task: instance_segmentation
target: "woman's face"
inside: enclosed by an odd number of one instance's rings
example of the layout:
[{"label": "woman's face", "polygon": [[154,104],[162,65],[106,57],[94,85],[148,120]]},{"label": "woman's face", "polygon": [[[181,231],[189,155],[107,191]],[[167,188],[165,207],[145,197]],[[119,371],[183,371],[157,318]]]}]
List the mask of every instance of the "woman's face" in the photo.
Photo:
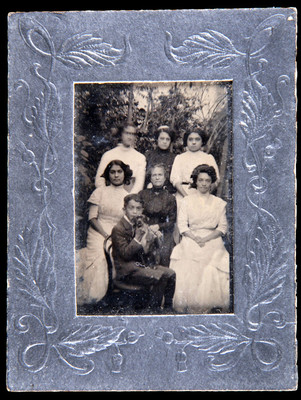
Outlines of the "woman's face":
[{"label": "woman's face", "polygon": [[113,165],[110,170],[109,173],[109,177],[111,184],[115,186],[119,186],[123,184],[124,182],[124,172],[122,168],[118,165]]},{"label": "woman's face", "polygon": [[200,193],[204,194],[210,192],[212,181],[211,177],[206,173],[201,172],[198,176],[196,182],[197,189]]},{"label": "woman's face", "polygon": [[158,137],[157,143],[159,148],[162,150],[167,150],[169,148],[171,141],[171,139],[168,133],[164,132],[161,132]]},{"label": "woman's face", "polygon": [[136,139],[136,129],[130,126],[126,126],[123,130],[121,136],[122,144],[126,147],[134,147]]},{"label": "woman's face", "polygon": [[157,188],[163,187],[165,180],[165,174],[163,168],[159,167],[156,167],[152,169],[151,176],[150,180],[154,187]]},{"label": "woman's face", "polygon": [[195,133],[193,132],[188,136],[187,141],[187,146],[190,151],[194,152],[200,150],[202,146],[202,139],[198,133]]}]

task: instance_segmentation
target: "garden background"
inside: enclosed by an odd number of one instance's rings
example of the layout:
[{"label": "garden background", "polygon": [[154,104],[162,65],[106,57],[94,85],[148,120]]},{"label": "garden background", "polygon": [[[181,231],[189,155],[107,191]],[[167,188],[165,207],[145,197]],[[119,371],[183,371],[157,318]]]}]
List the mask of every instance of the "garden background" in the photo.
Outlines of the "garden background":
[{"label": "garden background", "polygon": [[228,202],[228,214],[232,218],[232,110],[232,85],[230,81],[194,81],[192,82],[157,82],[113,83],[75,83],[74,88],[74,157],[75,179],[75,215],[76,249],[85,247],[86,234],[88,225],[88,207],[87,200],[95,188],[94,183],[97,168],[103,153],[117,145],[119,140],[117,132],[119,127],[129,120],[136,124],[138,133],[136,144],[136,149],[143,154],[148,150],[156,147],[155,132],[160,125],[168,125],[175,131],[175,138],[171,150],[176,154],[184,153],[183,138],[185,132],[198,128],[204,129],[208,136],[208,141],[202,150],[213,155],[219,167],[221,182],[215,194]]}]

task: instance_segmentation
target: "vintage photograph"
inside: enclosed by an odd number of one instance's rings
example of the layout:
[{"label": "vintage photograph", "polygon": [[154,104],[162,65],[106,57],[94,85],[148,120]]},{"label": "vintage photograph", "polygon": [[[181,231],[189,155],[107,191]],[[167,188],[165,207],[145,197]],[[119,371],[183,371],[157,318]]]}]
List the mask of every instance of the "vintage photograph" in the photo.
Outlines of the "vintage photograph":
[{"label": "vintage photograph", "polygon": [[233,312],[232,262],[232,187],[231,140],[232,136],[231,103],[232,87],[230,81],[193,81],[185,82],[74,83],[74,153],[75,185],[76,285],[77,314],[81,315],[92,314],[197,314]]},{"label": "vintage photograph", "polygon": [[297,10],[291,7],[256,8],[69,11],[11,11],[8,16],[8,185],[6,385],[10,392],[155,392],[292,391],[298,388],[296,301],[296,66]]}]

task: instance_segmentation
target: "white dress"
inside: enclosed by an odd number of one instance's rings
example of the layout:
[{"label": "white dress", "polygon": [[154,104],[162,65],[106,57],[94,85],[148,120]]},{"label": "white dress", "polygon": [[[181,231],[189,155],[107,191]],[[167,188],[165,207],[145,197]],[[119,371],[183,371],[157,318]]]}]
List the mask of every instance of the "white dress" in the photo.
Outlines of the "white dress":
[{"label": "white dress", "polygon": [[[213,156],[200,150],[195,152],[188,150],[183,153],[176,156],[173,164],[170,177],[170,181],[174,186],[178,183],[183,184],[184,182],[184,188],[188,191],[188,185],[191,181],[191,175],[193,171],[197,166],[202,164],[206,164],[215,168],[217,179],[219,179],[219,170],[215,160]],[[183,197],[178,191],[176,195],[178,209],[179,209],[181,200]],[[194,193],[196,189],[189,189],[189,193]]]},{"label": "white dress", "polygon": [[[205,313],[216,307],[222,308],[223,312],[227,312],[229,308],[230,289],[229,282],[229,254],[225,248],[221,237],[206,242],[204,247],[200,247],[195,241],[187,237],[183,236],[180,243],[172,250],[170,267],[176,272],[176,286],[173,305],[175,310],[182,313]],[[225,234],[227,230],[226,207],[226,202],[218,197],[211,195],[207,198],[203,197],[197,192],[182,199],[178,217],[178,227],[181,234],[186,231],[190,230],[196,235],[202,237],[206,236],[216,229]]]},{"label": "white dress", "polygon": [[[80,250],[80,259],[78,260],[77,279],[77,303],[80,305],[96,302],[102,299],[106,293],[108,286],[108,272],[107,265],[103,249],[104,237],[91,226],[89,226],[87,236],[87,247]],[[112,229],[124,215],[123,208],[123,199],[128,193],[123,186],[115,186],[111,185],[98,188],[93,192],[88,201],[91,205],[90,207],[89,220],[96,216],[107,234],[111,234]]]},{"label": "white dress", "polygon": [[99,164],[95,179],[95,184],[96,188],[105,186],[105,179],[101,177],[106,167],[111,161],[116,160],[120,160],[126,164],[128,164],[133,172],[132,179],[133,182],[128,191],[132,193],[137,193],[142,190],[144,186],[146,165],[146,160],[145,156],[133,148],[131,147],[126,147],[120,143],[114,148],[104,153]]},{"label": "white dress", "polygon": [[[194,169],[198,166],[204,164],[214,167],[217,175],[217,180],[219,180],[219,170],[216,162],[214,157],[210,154],[205,153],[201,150],[194,152],[188,150],[183,153],[176,156],[173,164],[170,176],[170,181],[175,187],[177,183],[181,184],[188,195],[196,193],[196,189],[188,187],[191,182],[192,182],[191,175]],[[175,196],[177,203],[177,213],[178,215],[181,205],[181,201],[183,200],[183,196],[177,191]],[[174,232],[174,239],[175,243],[179,243],[179,239],[178,224],[176,224]]]}]

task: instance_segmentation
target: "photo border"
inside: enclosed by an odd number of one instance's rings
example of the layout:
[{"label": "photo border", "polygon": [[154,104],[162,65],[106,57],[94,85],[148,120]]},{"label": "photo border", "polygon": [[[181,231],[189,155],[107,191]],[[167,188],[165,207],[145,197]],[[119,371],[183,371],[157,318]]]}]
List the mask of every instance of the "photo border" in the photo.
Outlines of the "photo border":
[{"label": "photo border", "polygon": [[[295,89],[296,9],[150,11],[38,13],[19,13],[9,15],[9,208],[7,385],[11,391],[64,390],[74,391],[147,390],[295,390],[297,385],[296,362],[295,260],[295,162],[296,108]],[[107,81],[123,81],[125,74],[133,73],[147,82],[150,74],[158,80],[183,76],[183,80],[192,80],[203,73],[206,81],[212,73],[218,78],[233,79],[233,154],[234,232],[234,286],[235,300],[234,315],[117,316],[75,317],[75,284],[70,289],[70,270],[75,265],[74,238],[67,227],[74,229],[73,168],[73,124],[69,93],[74,81],[96,79],[101,67]],[[125,34],[123,45],[116,47],[100,38],[108,34],[86,33],[87,28],[95,27],[95,19],[111,32],[122,21],[139,28],[146,17],[153,36],[149,38],[158,54],[158,70],[150,71],[148,54],[138,32],[130,28],[130,37]],[[249,38],[227,35],[233,18],[241,31],[245,18],[249,18]],[[276,177],[286,186],[289,196],[281,198],[275,188],[271,193],[269,183],[274,183]],[[61,186],[65,180],[72,182],[65,194]],[[285,160],[282,175],[276,164],[281,159]],[[279,53],[271,52],[270,45],[275,51],[275,36],[278,41]],[[272,57],[273,68],[266,68],[268,57]],[[219,17],[223,19],[225,29],[218,28]],[[120,35],[114,31],[114,39],[120,43]],[[76,19],[82,32],[73,24]],[[138,69],[136,52],[140,54]]]},{"label": "photo border", "polygon": [[[75,85],[88,84],[92,85],[119,84],[146,84],[156,84],[157,86],[161,83],[194,83],[217,84],[224,83],[227,91],[227,110],[228,114],[227,121],[227,139],[228,147],[227,162],[233,159],[233,129],[232,90],[233,80],[219,79],[221,80],[208,80],[204,81],[200,80],[183,80],[145,81],[105,81],[107,82],[99,81],[91,82],[73,81],[73,90],[74,92],[73,97],[75,100]],[[225,312],[225,314],[234,314],[234,306],[233,269],[233,211],[234,207],[233,200],[233,163],[231,163],[230,171],[230,176],[227,178],[229,187],[226,198],[232,201],[223,199],[232,206],[228,208],[230,211],[227,216],[228,226],[228,233],[231,228],[231,242],[229,241],[232,252],[229,253],[230,262],[229,263],[230,268],[229,279],[230,280],[229,287],[230,298],[229,307],[229,311]],[[108,312],[96,314],[95,310],[90,313],[89,312],[81,314],[80,313],[76,316],[107,315],[115,316],[115,313],[109,314]],[[148,315],[149,311],[143,314],[143,310],[135,313],[132,315]],[[202,312],[202,313],[187,313],[184,315],[192,315],[211,314]],[[74,104],[74,110],[73,121],[76,121],[76,108]],[[74,168],[74,178],[76,175],[76,162],[74,161],[73,170]],[[77,129],[74,124],[73,130],[74,132],[74,138],[77,137],[75,133]],[[127,315],[125,312],[119,315]],[[75,142],[72,143],[75,149]],[[75,237],[76,235],[76,225],[75,227]],[[181,315],[181,313],[176,313],[176,315]],[[75,205],[76,203],[76,196],[75,194]],[[77,263],[80,263],[78,259]],[[154,315],[158,315],[155,312]]]}]

